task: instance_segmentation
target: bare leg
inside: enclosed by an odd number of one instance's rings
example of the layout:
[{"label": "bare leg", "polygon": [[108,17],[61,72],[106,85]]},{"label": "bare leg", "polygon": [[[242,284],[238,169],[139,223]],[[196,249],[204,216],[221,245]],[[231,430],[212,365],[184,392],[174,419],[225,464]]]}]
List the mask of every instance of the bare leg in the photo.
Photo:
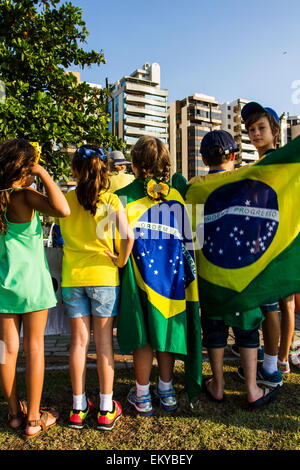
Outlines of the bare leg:
[{"label": "bare leg", "polygon": [[279,360],[283,362],[287,362],[290,348],[293,338],[295,327],[295,296],[290,296],[280,301],[281,317],[281,324],[280,345],[278,355]]},{"label": "bare leg", "polygon": [[278,348],[280,333],[280,325],[278,313],[277,311],[273,311],[265,314],[265,319],[262,323],[262,327],[265,353],[271,356],[278,356]]},{"label": "bare leg", "polygon": [[174,355],[171,353],[167,352],[163,352],[157,351],[156,355],[157,357],[159,372],[160,377],[163,382],[170,382],[173,376],[174,360],[175,362]]},{"label": "bare leg", "polygon": [[244,372],[246,385],[248,402],[251,403],[261,398],[264,394],[263,390],[259,388],[256,382],[257,366],[257,348],[241,348],[240,346],[239,351],[240,349],[241,362]]},{"label": "bare leg", "polygon": [[151,371],[152,367],[153,357],[153,351],[150,345],[147,345],[141,348],[140,348],[133,352],[133,356],[135,373],[137,382],[141,385],[148,385],[150,378]]},{"label": "bare leg", "polygon": [[114,362],[113,339],[113,326],[114,318],[112,317],[102,318],[93,316],[94,326],[94,341],[96,346],[97,356],[97,367],[98,371],[100,394],[110,394],[113,392],[114,372]]},{"label": "bare leg", "polygon": [[[4,356],[0,362],[0,384],[5,398],[8,403],[9,414],[16,415],[20,410],[19,399],[17,389],[16,370],[16,366],[19,348],[19,339],[21,319],[21,314],[5,314],[1,313],[0,318],[0,339],[4,344]],[[10,421],[11,428],[18,427],[21,423],[19,418],[15,418]]]},{"label": "bare leg", "polygon": [[[48,310],[44,310],[28,313],[22,315],[24,333],[23,342],[23,346],[25,354],[26,364],[26,387],[28,412],[27,417],[28,421],[36,420],[40,420],[40,404],[42,393],[44,377],[44,336],[47,319]],[[28,434],[33,434],[39,430],[39,426],[35,427],[27,425],[26,432]],[[53,416],[49,421],[49,425],[56,420]]]},{"label": "bare leg", "polygon": [[70,318],[71,340],[69,362],[70,373],[73,395],[82,395],[85,390],[86,368],[86,360],[88,348],[90,340],[90,316],[84,316],[86,317],[74,318]]},{"label": "bare leg", "polygon": [[214,398],[218,399],[218,400],[223,398],[224,388],[225,385],[223,373],[223,368],[224,348],[208,348],[208,354],[213,376],[211,380],[209,380],[206,386]]}]

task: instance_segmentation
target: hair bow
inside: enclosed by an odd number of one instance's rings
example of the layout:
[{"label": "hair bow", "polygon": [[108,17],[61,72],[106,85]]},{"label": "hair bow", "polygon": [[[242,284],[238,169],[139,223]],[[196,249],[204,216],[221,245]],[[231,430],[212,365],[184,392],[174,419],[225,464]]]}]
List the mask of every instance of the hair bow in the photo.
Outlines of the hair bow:
[{"label": "hair bow", "polygon": [[92,155],[96,155],[103,161],[107,159],[107,156],[102,148],[92,149],[88,148],[84,146],[82,146],[77,149],[77,152],[80,156],[81,157],[85,159],[89,158]]},{"label": "hair bow", "polygon": [[40,159],[42,149],[38,142],[29,142],[30,145],[34,147],[36,155],[35,163],[39,163],[38,162]]},{"label": "hair bow", "polygon": [[164,181],[160,181],[153,178],[150,178],[145,180],[145,192],[148,197],[153,200],[158,201],[165,199],[168,195],[170,190],[170,188],[169,184]]}]

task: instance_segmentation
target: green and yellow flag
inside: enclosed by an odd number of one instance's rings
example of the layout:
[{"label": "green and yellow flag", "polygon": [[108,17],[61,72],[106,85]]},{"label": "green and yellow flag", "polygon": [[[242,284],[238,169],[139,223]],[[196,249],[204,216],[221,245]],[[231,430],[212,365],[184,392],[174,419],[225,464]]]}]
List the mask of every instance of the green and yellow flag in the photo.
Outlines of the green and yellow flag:
[{"label": "green and yellow flag", "polygon": [[196,230],[201,241],[201,248],[198,253],[198,272],[200,305],[208,312],[238,313],[253,309],[263,304],[275,301],[300,291],[300,219],[299,215],[300,199],[300,136],[285,146],[268,154],[253,165],[244,167],[232,172],[227,172],[210,175],[186,187],[186,202],[194,207],[202,204],[202,220],[196,222]]},{"label": "green and yellow flag", "polygon": [[201,384],[202,366],[201,326],[199,311],[197,279],[191,230],[183,199],[177,191],[167,185],[150,180],[148,185],[149,193],[147,193],[144,181],[137,179],[132,183],[116,192],[126,208],[127,216],[135,235],[135,240],[131,256],[127,264],[121,271],[121,290],[120,313],[118,319],[118,342],[122,353],[127,354],[150,343],[154,350],[173,353],[182,358],[185,362],[186,389],[191,399],[199,393]]}]

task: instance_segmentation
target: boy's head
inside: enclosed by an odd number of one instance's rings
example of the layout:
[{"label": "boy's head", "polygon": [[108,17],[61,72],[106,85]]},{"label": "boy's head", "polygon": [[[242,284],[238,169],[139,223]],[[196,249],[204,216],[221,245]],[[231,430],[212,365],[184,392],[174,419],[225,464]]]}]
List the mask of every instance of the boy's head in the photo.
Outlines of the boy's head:
[{"label": "boy's head", "polygon": [[248,103],[242,108],[241,115],[245,123],[246,128],[250,139],[261,155],[265,151],[276,147],[277,142],[280,132],[280,120],[276,112],[272,108],[264,107],[255,102]]},{"label": "boy's head", "polygon": [[226,131],[222,130],[215,130],[208,133],[202,138],[200,151],[204,164],[210,167],[214,167],[214,168],[226,166],[228,164],[234,161],[235,153],[239,151],[239,149],[231,134]]}]

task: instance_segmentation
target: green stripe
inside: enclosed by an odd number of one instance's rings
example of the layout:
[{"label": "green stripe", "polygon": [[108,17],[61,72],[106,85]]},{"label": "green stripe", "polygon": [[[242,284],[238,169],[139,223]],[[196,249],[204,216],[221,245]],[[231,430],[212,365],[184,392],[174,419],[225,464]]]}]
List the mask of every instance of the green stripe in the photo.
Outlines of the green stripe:
[{"label": "green stripe", "polygon": [[255,166],[260,166],[280,164],[295,163],[300,163],[300,135],[284,146],[269,154],[260,161],[255,164]]},{"label": "green stripe", "polygon": [[230,314],[235,318],[235,313],[253,309],[263,304],[275,302],[290,295],[300,292],[300,235],[298,235],[295,240],[262,271],[243,291],[239,293],[233,290],[218,286],[199,277],[199,291],[201,308],[204,308],[208,312],[221,312],[221,315]]},{"label": "green stripe", "polygon": [[114,192],[120,197],[125,196],[127,199],[127,204],[128,204],[137,200],[145,197],[144,185],[144,181],[140,179],[137,178],[131,183],[123,188],[120,189]]}]

